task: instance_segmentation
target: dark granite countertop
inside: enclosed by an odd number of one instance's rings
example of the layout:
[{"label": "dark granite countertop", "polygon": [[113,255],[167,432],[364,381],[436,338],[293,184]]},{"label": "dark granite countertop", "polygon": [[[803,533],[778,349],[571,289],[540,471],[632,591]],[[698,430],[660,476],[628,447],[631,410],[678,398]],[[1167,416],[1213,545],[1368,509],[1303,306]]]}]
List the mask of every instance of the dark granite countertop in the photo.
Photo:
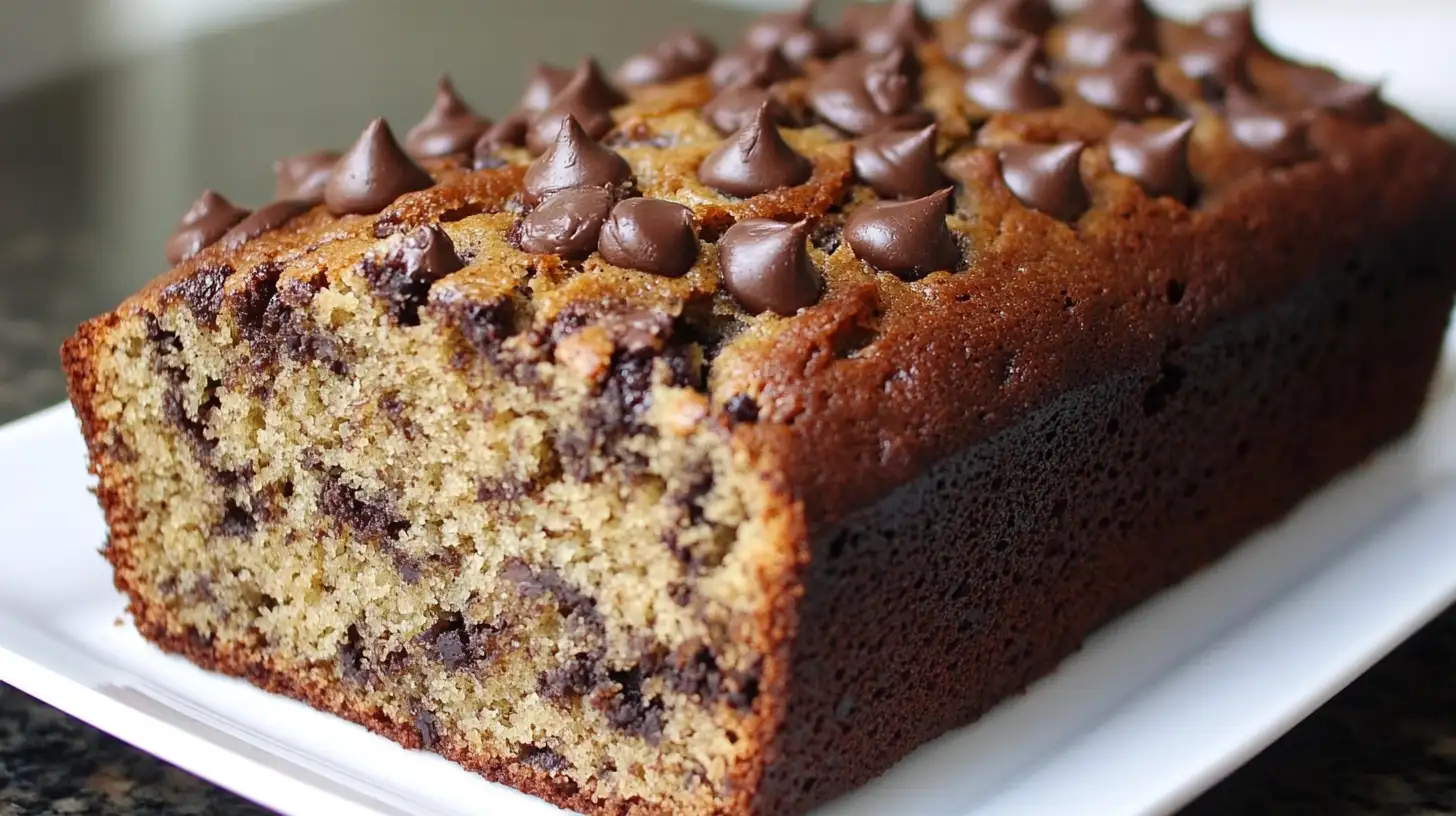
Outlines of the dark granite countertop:
[{"label": "dark granite countertop", "polygon": [[[504,111],[513,102],[529,59],[569,62],[588,50],[611,62],[623,56],[635,40],[603,38],[603,24],[627,33],[689,22],[710,31],[729,32],[743,15],[723,9],[664,0],[613,0],[609,11],[572,0],[490,4],[477,0],[430,0],[428,15],[413,0],[365,0],[212,35],[107,68],[71,76],[0,99],[0,421],[7,421],[65,398],[55,349],[78,321],[112,306],[163,267],[161,245],[174,219],[202,186],[215,187],[241,203],[262,203],[270,193],[272,157],[322,146],[346,144],[368,118],[381,113],[406,126],[424,112],[436,74],[448,69],[466,95],[486,111]],[[1456,814],[1456,612],[1454,607],[1301,725],[1186,810],[1187,814]],[[51,813],[139,816],[155,814],[258,814],[264,811],[0,684],[0,816]]]}]

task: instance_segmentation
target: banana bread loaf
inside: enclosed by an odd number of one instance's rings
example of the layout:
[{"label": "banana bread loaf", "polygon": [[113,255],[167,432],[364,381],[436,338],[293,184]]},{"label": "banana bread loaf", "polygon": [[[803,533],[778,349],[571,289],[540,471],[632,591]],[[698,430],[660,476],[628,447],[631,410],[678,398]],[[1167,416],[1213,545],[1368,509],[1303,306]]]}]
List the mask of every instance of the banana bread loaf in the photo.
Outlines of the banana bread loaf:
[{"label": "banana bread loaf", "polygon": [[569,808],[595,814],[794,814],[867,781],[923,742],[969,721],[1053,668],[1101,624],[1220,555],[1413,424],[1434,368],[1456,284],[1456,157],[1449,146],[1364,86],[1272,55],[1241,10],[1183,23],[1158,18],[1137,0],[1101,0],[1061,17],[1043,0],[971,0],[946,19],[928,22],[911,2],[856,5],[832,28],[804,10],[763,16],[726,52],[694,32],[675,32],[605,76],[595,62],[535,68],[517,109],[494,121],[475,113],[443,79],[430,112],[400,140],[378,119],[349,147],[279,161],[277,201],[250,212],[209,191],[193,203],[166,246],[172,270],[67,341],[62,355],[111,535],[105,551],[140,633],[162,647]]}]

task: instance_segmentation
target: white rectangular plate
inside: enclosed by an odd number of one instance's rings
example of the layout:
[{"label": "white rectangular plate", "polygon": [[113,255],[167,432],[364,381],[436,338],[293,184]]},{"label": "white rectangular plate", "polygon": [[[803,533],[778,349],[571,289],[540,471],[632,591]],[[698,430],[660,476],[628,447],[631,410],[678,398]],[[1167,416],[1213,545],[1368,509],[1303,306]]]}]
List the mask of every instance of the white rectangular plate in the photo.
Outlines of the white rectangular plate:
[{"label": "white rectangular plate", "polygon": [[[1212,568],[1138,608],[1098,634],[1056,673],[973,725],[928,744],[875,783],[823,809],[837,816],[1090,813],[1131,814],[1166,812],[1197,794],[1303,717],[1456,598],[1456,380],[1449,365],[1438,379],[1427,415],[1417,431]],[[0,429],[0,678],[126,741],[285,814],[495,814],[506,816],[560,813],[542,802],[483,780],[431,754],[406,750],[359,727],[159,653],[120,621],[124,605],[98,552],[104,527],[87,486],[83,446],[69,407],[59,406]]]}]

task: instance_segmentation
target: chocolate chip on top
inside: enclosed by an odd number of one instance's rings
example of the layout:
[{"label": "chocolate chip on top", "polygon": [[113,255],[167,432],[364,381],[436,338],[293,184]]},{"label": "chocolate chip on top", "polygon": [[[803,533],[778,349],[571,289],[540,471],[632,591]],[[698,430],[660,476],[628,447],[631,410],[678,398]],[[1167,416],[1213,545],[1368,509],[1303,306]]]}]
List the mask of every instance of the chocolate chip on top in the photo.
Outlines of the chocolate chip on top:
[{"label": "chocolate chip on top", "polygon": [[537,62],[533,64],[519,103],[520,108],[531,113],[538,113],[546,109],[556,94],[560,92],[573,77],[574,71],[541,62]]},{"label": "chocolate chip on top", "polygon": [[1061,95],[1048,79],[1048,73],[1039,42],[1028,38],[1015,48],[980,68],[969,73],[964,84],[964,92],[971,101],[988,111],[997,112],[1017,112],[1059,106]]},{"label": "chocolate chip on top", "polygon": [[1230,87],[1248,85],[1245,63],[1246,49],[1235,41],[1209,38],[1195,38],[1178,49],[1175,58],[1180,71],[1191,79],[1198,81],[1205,97],[1211,101],[1222,101]]},{"label": "chocolate chip on top", "polygon": [[769,219],[755,218],[738,222],[725,231],[718,244],[718,259],[725,288],[751,314],[769,311],[786,317],[819,301],[823,289],[823,282],[808,253],[807,242],[810,224],[806,221],[788,224]]},{"label": "chocolate chip on top", "polygon": [[1083,100],[1116,116],[1137,119],[1161,113],[1167,106],[1168,100],[1157,81],[1153,58],[1143,53],[1116,56],[1102,66],[1085,70],[1077,76],[1074,83],[1077,93]]},{"label": "chocolate chip on top", "polygon": [[525,251],[540,254],[553,254],[572,260],[581,260],[596,251],[601,230],[612,208],[614,199],[609,191],[599,188],[581,188],[561,191],[549,197],[522,220],[519,238],[521,248]]},{"label": "chocolate chip on top", "polygon": [[1385,105],[1380,95],[1380,85],[1343,80],[1336,74],[1325,69],[1301,66],[1290,71],[1291,86],[1310,104],[1317,108],[1358,122],[1369,123],[1380,120],[1385,114]]},{"label": "chocolate chip on top", "polygon": [[877,269],[893,273],[905,280],[913,280],[939,270],[954,270],[960,261],[960,249],[957,240],[946,224],[946,215],[953,190],[946,188],[919,199],[900,202],[879,201],[867,204],[855,210],[845,222],[844,235],[856,256]]},{"label": "chocolate chip on top", "polygon": [[377,298],[385,302],[388,313],[401,325],[419,325],[419,308],[427,299],[431,284],[464,267],[451,238],[439,224],[432,224],[419,227],[397,240],[383,255],[375,251],[367,253],[361,264],[360,272]]},{"label": "chocolate chip on top", "polygon": [[939,165],[936,149],[936,124],[917,130],[886,131],[862,137],[853,143],[853,165],[856,177],[870,186],[882,198],[919,198],[948,186],[949,182]]},{"label": "chocolate chip on top", "polygon": [[1185,202],[1190,198],[1194,182],[1188,160],[1188,144],[1195,125],[1194,120],[1187,120],[1169,128],[1158,128],[1125,122],[1119,124],[1110,134],[1107,141],[1110,160],[1115,173],[1134,179],[1149,196],[1166,196]]},{"label": "chocolate chip on top", "polygon": [[433,104],[423,119],[407,133],[404,144],[409,154],[421,158],[438,157],[468,152],[476,140],[491,124],[490,120],[478,115],[460,98],[448,76],[441,76],[438,81]]},{"label": "chocolate chip on top", "polygon": [[1198,26],[1200,31],[1207,36],[1234,43],[1241,51],[1260,45],[1253,23],[1252,7],[1245,6],[1214,11],[1207,14],[1200,20]]},{"label": "chocolate chip on top", "polygon": [[716,190],[739,197],[749,197],[773,190],[801,184],[809,179],[812,173],[812,163],[785,142],[773,120],[769,107],[766,103],[749,122],[706,157],[698,168],[698,179]]},{"label": "chocolate chip on top", "polygon": [[920,11],[916,0],[895,0],[890,4],[874,3],[857,3],[844,10],[840,29],[847,38],[855,41],[860,49],[871,54],[882,54],[901,47],[911,49],[932,37],[933,31],[931,24]]},{"label": "chocolate chip on top", "polygon": [[567,114],[559,131],[556,141],[526,169],[523,184],[523,198],[528,205],[534,205],[552,194],[565,189],[583,187],[615,188],[628,182],[632,176],[632,170],[626,161],[616,152],[602,145],[586,133],[574,117]]},{"label": "chocolate chip on top", "polygon": [[179,221],[166,243],[165,254],[168,262],[174,265],[181,263],[217,241],[233,226],[248,216],[249,211],[234,205],[223,196],[211,190],[205,190],[189,207]]},{"label": "chocolate chip on top", "polygon": [[668,82],[702,72],[712,63],[718,52],[713,42],[697,31],[689,30],[679,30],[670,33],[653,46],[626,59],[619,67],[614,76],[615,82],[629,87]]},{"label": "chocolate chip on top", "polygon": [[977,71],[1004,57],[1014,48],[1013,44],[989,40],[971,40],[964,43],[950,55],[955,62],[968,71]]},{"label": "chocolate chip on top", "polygon": [[715,87],[722,88],[739,83],[746,82],[766,87],[780,81],[798,76],[800,72],[777,47],[761,49],[745,45],[719,56],[708,69],[709,79]]},{"label": "chocolate chip on top", "polygon": [[751,48],[762,50],[778,48],[792,63],[800,64],[810,59],[823,59],[842,51],[846,44],[842,39],[816,24],[814,17],[814,2],[809,0],[793,11],[765,13],[749,23],[744,34],[744,43]]},{"label": "chocolate chip on top", "polygon": [[240,221],[225,233],[220,240],[222,245],[230,250],[236,249],[251,240],[281,227],[288,222],[312,209],[313,203],[305,200],[285,199],[275,201],[260,208]]},{"label": "chocolate chip on top", "polygon": [[808,90],[809,103],[820,117],[838,129],[853,134],[862,134],[901,122],[906,115],[913,115],[916,94],[914,78],[919,66],[912,55],[904,48],[897,48],[878,57],[866,58],[861,54],[849,54],[841,57],[813,78]]},{"label": "chocolate chip on top", "polygon": [[324,202],[330,212],[336,215],[378,213],[402,195],[432,186],[434,182],[430,175],[413,162],[397,142],[384,118],[375,118],[366,128],[354,144],[339,160],[325,186]]},{"label": "chocolate chip on top", "polygon": [[1070,142],[1053,145],[1023,144],[1006,146],[1000,152],[1001,173],[1004,181],[1015,197],[1024,205],[1063,221],[1075,221],[1089,206],[1089,197],[1080,172],[1080,158],[1085,146],[1082,142]]},{"label": "chocolate chip on top", "polygon": [[685,206],[666,200],[647,198],[632,198],[620,202],[612,210],[600,233],[599,250],[604,260],[614,265],[667,277],[680,277],[688,272],[696,261],[699,249],[692,211]]},{"label": "chocolate chip on top", "polygon": [[1003,43],[1015,43],[1027,37],[1040,37],[1056,22],[1056,14],[1048,0],[972,0],[962,11],[960,19],[964,32],[975,40]]},{"label": "chocolate chip on top", "polygon": [[296,199],[317,203],[322,201],[325,186],[341,155],[338,151],[322,150],[292,156],[277,160],[273,164],[275,179],[275,197],[279,199]]},{"label": "chocolate chip on top", "polygon": [[526,135],[526,147],[535,155],[542,153],[555,141],[563,120],[568,114],[574,116],[588,134],[597,140],[607,133],[613,125],[611,109],[626,102],[625,97],[608,84],[594,59],[583,58],[573,76],[529,126]]},{"label": "chocolate chip on top", "polygon": [[1290,164],[1308,156],[1308,119],[1303,112],[1292,112],[1279,109],[1242,88],[1233,87],[1227,96],[1226,119],[1229,131],[1235,141],[1269,163],[1276,164]]},{"label": "chocolate chip on top", "polygon": [[736,132],[755,118],[762,107],[768,106],[770,118],[777,124],[789,124],[793,119],[789,110],[771,90],[748,81],[742,81],[720,91],[716,96],[702,107],[700,114],[720,135]]},{"label": "chocolate chip on top", "polygon": [[484,131],[472,147],[473,160],[472,167],[477,170],[501,166],[504,162],[496,155],[500,149],[508,147],[520,147],[524,145],[530,122],[530,116],[525,110],[517,109]]},{"label": "chocolate chip on top", "polygon": [[1157,51],[1157,19],[1143,0],[1094,0],[1064,27],[1062,43],[1063,56],[1070,63],[1085,66],[1103,65],[1119,54],[1139,51],[1152,53]]}]

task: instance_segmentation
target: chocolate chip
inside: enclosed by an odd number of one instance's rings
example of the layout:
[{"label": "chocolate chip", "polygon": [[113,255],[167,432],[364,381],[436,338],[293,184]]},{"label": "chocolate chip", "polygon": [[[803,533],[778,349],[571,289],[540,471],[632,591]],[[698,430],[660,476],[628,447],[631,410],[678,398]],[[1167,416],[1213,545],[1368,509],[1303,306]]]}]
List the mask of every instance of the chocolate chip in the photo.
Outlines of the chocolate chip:
[{"label": "chocolate chip", "polygon": [[767,106],[773,122],[782,125],[791,123],[793,118],[788,109],[771,90],[748,81],[741,81],[722,90],[700,110],[700,115],[719,133],[728,134],[739,130],[755,118],[762,107]]},{"label": "chocolate chip", "polygon": [[1014,48],[1014,44],[985,40],[971,40],[958,47],[951,56],[953,60],[963,68],[972,72],[978,71],[1006,57]]},{"label": "chocolate chip", "polygon": [[887,127],[902,126],[902,115],[911,114],[916,95],[914,78],[918,70],[918,63],[909,51],[899,47],[878,57],[866,59],[863,55],[853,53],[839,58],[812,80],[808,89],[809,103],[820,117],[842,131],[858,135]]},{"label": "chocolate chip", "polygon": [[553,193],[572,188],[595,187],[611,189],[625,184],[632,178],[632,170],[625,160],[616,152],[601,145],[587,133],[572,115],[567,114],[554,143],[527,168],[523,182],[523,198],[528,205],[534,205]]},{"label": "chocolate chip", "polygon": [[664,714],[663,703],[659,697],[645,698],[642,692],[642,676],[640,670],[635,668],[626,670],[608,670],[606,682],[598,684],[592,695],[592,704],[606,716],[609,725],[626,733],[640,737],[650,745],[657,745],[661,738]]},{"label": "chocolate chip", "polygon": [[583,58],[573,76],[552,99],[550,103],[529,125],[525,139],[527,148],[535,155],[543,153],[556,139],[564,119],[568,114],[575,117],[587,134],[596,140],[605,135],[612,127],[611,109],[624,103],[626,98],[606,81],[594,59]]},{"label": "chocolate chip", "polygon": [[909,131],[893,130],[862,137],[854,143],[852,159],[856,177],[873,188],[883,198],[919,198],[947,186],[949,182],[939,166],[936,150],[936,124],[919,130]]},{"label": "chocolate chip", "polygon": [[321,150],[288,157],[274,161],[273,168],[275,176],[275,198],[280,200],[291,199],[303,200],[315,204],[323,200],[325,186],[341,155],[338,151]]},{"label": "chocolate chip", "polygon": [[1146,55],[1132,54],[1115,57],[1100,67],[1089,69],[1079,74],[1075,80],[1076,91],[1083,100],[1114,115],[1136,119],[1159,114],[1166,107],[1167,99],[1157,82],[1153,58]]},{"label": "chocolate chip", "polygon": [[473,161],[472,168],[478,170],[500,167],[506,163],[497,155],[500,149],[510,147],[520,147],[524,145],[530,120],[528,114],[520,109],[512,112],[483,132],[472,148]]},{"label": "chocolate chip", "polygon": [[521,248],[526,252],[557,255],[567,259],[580,260],[596,251],[601,230],[613,206],[613,196],[606,189],[586,188],[559,192],[547,199],[522,220],[519,238]]},{"label": "chocolate chip", "polygon": [[613,78],[621,85],[638,86],[666,82],[702,72],[710,65],[716,56],[717,50],[713,42],[698,32],[691,30],[678,30],[670,33],[657,43],[646,50],[627,58],[618,69]]},{"label": "chocolate chip", "polygon": [[770,311],[787,317],[817,302],[823,289],[823,280],[807,252],[808,221],[787,224],[767,219],[746,219],[735,224],[726,231],[718,243],[718,258],[725,288],[752,315]]},{"label": "chocolate chip", "polygon": [[176,265],[190,258],[217,241],[232,227],[248,216],[249,211],[234,205],[223,196],[211,190],[206,190],[194,200],[178,222],[166,243],[165,256],[169,263]]},{"label": "chocolate chip", "polygon": [[1199,82],[1206,97],[1215,101],[1223,99],[1229,88],[1235,86],[1245,87],[1249,84],[1245,68],[1245,49],[1235,41],[1204,38],[1198,38],[1187,42],[1177,51],[1175,58],[1180,71],[1186,76]]},{"label": "chocolate chip", "polygon": [[390,314],[399,325],[419,325],[419,308],[426,300],[430,286],[436,281],[464,267],[448,234],[437,224],[418,227],[382,256],[372,252],[366,255],[361,263],[362,274],[376,296],[383,300]]},{"label": "chocolate chip", "polygon": [[329,473],[322,476],[318,504],[321,513],[346,526],[352,535],[367,541],[378,542],[397,540],[410,526],[409,522],[398,515],[394,509],[383,499],[365,499],[358,489],[342,481],[340,475]]},{"label": "chocolate chip", "polygon": [[957,240],[946,224],[945,217],[953,191],[947,188],[919,199],[902,202],[873,202],[856,209],[845,222],[845,236],[856,256],[877,269],[892,272],[903,279],[912,280],[938,270],[954,270],[960,261],[960,252]]},{"label": "chocolate chip", "polygon": [[597,682],[597,662],[586,653],[576,653],[565,661],[561,665],[543,672],[537,679],[537,694],[549,700],[563,700],[579,698],[591,691]]},{"label": "chocolate chip", "polygon": [[599,248],[604,260],[614,265],[668,277],[679,277],[686,273],[696,261],[699,249],[691,210],[674,202],[648,198],[633,198],[617,203],[601,231]]},{"label": "chocolate chip", "polygon": [[856,41],[860,49],[871,54],[884,54],[901,47],[911,49],[932,37],[933,30],[929,22],[921,12],[915,0],[896,0],[888,5],[879,3],[856,3],[845,10],[842,19],[841,30],[847,37]]},{"label": "chocolate chip", "polygon": [[1054,107],[1060,104],[1060,94],[1049,80],[1039,41],[1028,39],[1012,50],[969,73],[964,84],[964,91],[969,100],[991,112],[1015,112]]},{"label": "chocolate chip", "polygon": [[1119,124],[1108,136],[1108,147],[1111,163],[1115,172],[1133,179],[1151,196],[1168,196],[1180,201],[1188,201],[1194,181],[1188,165],[1188,143],[1195,124],[1191,119],[1169,128],[1159,129],[1125,122]]},{"label": "chocolate chip", "polygon": [[369,669],[362,638],[357,625],[352,624],[347,627],[344,639],[340,643],[338,650],[338,659],[340,675],[347,681],[360,686],[366,686],[372,678],[373,674]]},{"label": "chocolate chip", "polygon": [[166,301],[181,298],[198,323],[208,327],[214,327],[223,303],[225,281],[234,273],[234,268],[227,264],[203,266],[185,277],[166,286],[162,293],[162,299]]},{"label": "chocolate chip", "polygon": [[324,203],[333,215],[378,213],[406,193],[428,188],[434,184],[432,177],[412,161],[397,142],[384,118],[375,118],[367,127],[351,148],[340,158],[325,187]]},{"label": "chocolate chip", "polygon": [[755,399],[749,395],[741,394],[736,394],[725,403],[724,410],[735,422],[746,423],[753,423],[757,421],[760,413],[760,409]]},{"label": "chocolate chip", "polygon": [[842,51],[846,44],[843,40],[819,26],[814,22],[814,2],[803,2],[796,10],[764,14],[749,23],[744,34],[744,42],[752,48],[763,50],[778,48],[792,63],[801,64],[810,59],[823,59]]},{"label": "chocolate chip", "polygon": [[1157,51],[1156,17],[1142,0],[1096,0],[1085,8],[1065,27],[1062,44],[1063,55],[1068,62],[1083,66],[1101,66],[1120,54],[1137,51],[1153,53]]},{"label": "chocolate chip", "polygon": [[312,209],[313,204],[307,201],[286,199],[273,202],[260,208],[236,224],[224,234],[220,240],[222,245],[230,251],[234,250],[253,239],[281,227],[290,221]]},{"label": "chocolate chip", "polygon": [[408,152],[414,156],[424,158],[445,156],[468,152],[478,137],[492,124],[489,120],[476,114],[458,95],[448,75],[439,77],[432,107],[421,121],[407,133],[404,144]]},{"label": "chocolate chip", "polygon": [[765,87],[780,81],[798,76],[800,72],[783,54],[776,46],[764,49],[742,46],[717,57],[708,69],[708,77],[715,87],[721,88],[744,82]]},{"label": "chocolate chip", "polygon": [[1007,146],[1000,151],[1001,174],[1008,187],[1021,203],[1063,221],[1074,221],[1090,206],[1088,193],[1080,174],[1080,158],[1085,146],[1082,142],[1069,142],[1054,145],[1024,144]]},{"label": "chocolate chip", "polygon": [[563,757],[551,749],[529,744],[522,744],[518,750],[516,759],[523,764],[554,775],[570,767],[570,763]]},{"label": "chocolate chip", "polygon": [[413,723],[420,742],[421,749],[427,751],[435,751],[441,746],[441,738],[439,722],[435,714],[424,708],[420,707],[415,710],[413,717]]},{"label": "chocolate chip", "polygon": [[1241,88],[1235,87],[1230,89],[1227,99],[1227,124],[1234,140],[1263,159],[1274,164],[1290,164],[1308,156],[1307,130],[1309,121],[1301,114],[1281,110]]},{"label": "chocolate chip", "polygon": [[533,114],[545,110],[550,104],[552,99],[572,79],[574,72],[569,69],[562,68],[541,62],[535,62],[532,67],[519,103],[520,109]]},{"label": "chocolate chip", "polygon": [[773,120],[769,106],[765,102],[752,120],[707,156],[699,166],[697,173],[700,180],[718,191],[745,198],[770,191],[804,183],[812,176],[813,164],[784,141]]},{"label": "chocolate chip", "polygon": [[472,667],[489,657],[495,646],[495,640],[500,628],[488,624],[467,622],[461,613],[455,612],[443,616],[427,630],[418,636],[418,641],[432,652],[435,659],[450,671],[458,671]]},{"label": "chocolate chip", "polygon": [[974,0],[961,16],[962,27],[965,33],[974,39],[1002,43],[1016,43],[1027,37],[1040,37],[1057,21],[1055,12],[1047,0]]},{"label": "chocolate chip", "polygon": [[1291,68],[1290,77],[1291,85],[1314,107],[1358,122],[1367,123],[1379,121],[1385,113],[1385,105],[1380,96],[1380,85],[1346,81],[1327,69],[1301,67]]},{"label": "chocolate chip", "polygon": [[1253,23],[1252,9],[1249,5],[1240,7],[1219,10],[1207,14],[1199,22],[1199,30],[1210,37],[1232,42],[1241,52],[1259,44]]}]

